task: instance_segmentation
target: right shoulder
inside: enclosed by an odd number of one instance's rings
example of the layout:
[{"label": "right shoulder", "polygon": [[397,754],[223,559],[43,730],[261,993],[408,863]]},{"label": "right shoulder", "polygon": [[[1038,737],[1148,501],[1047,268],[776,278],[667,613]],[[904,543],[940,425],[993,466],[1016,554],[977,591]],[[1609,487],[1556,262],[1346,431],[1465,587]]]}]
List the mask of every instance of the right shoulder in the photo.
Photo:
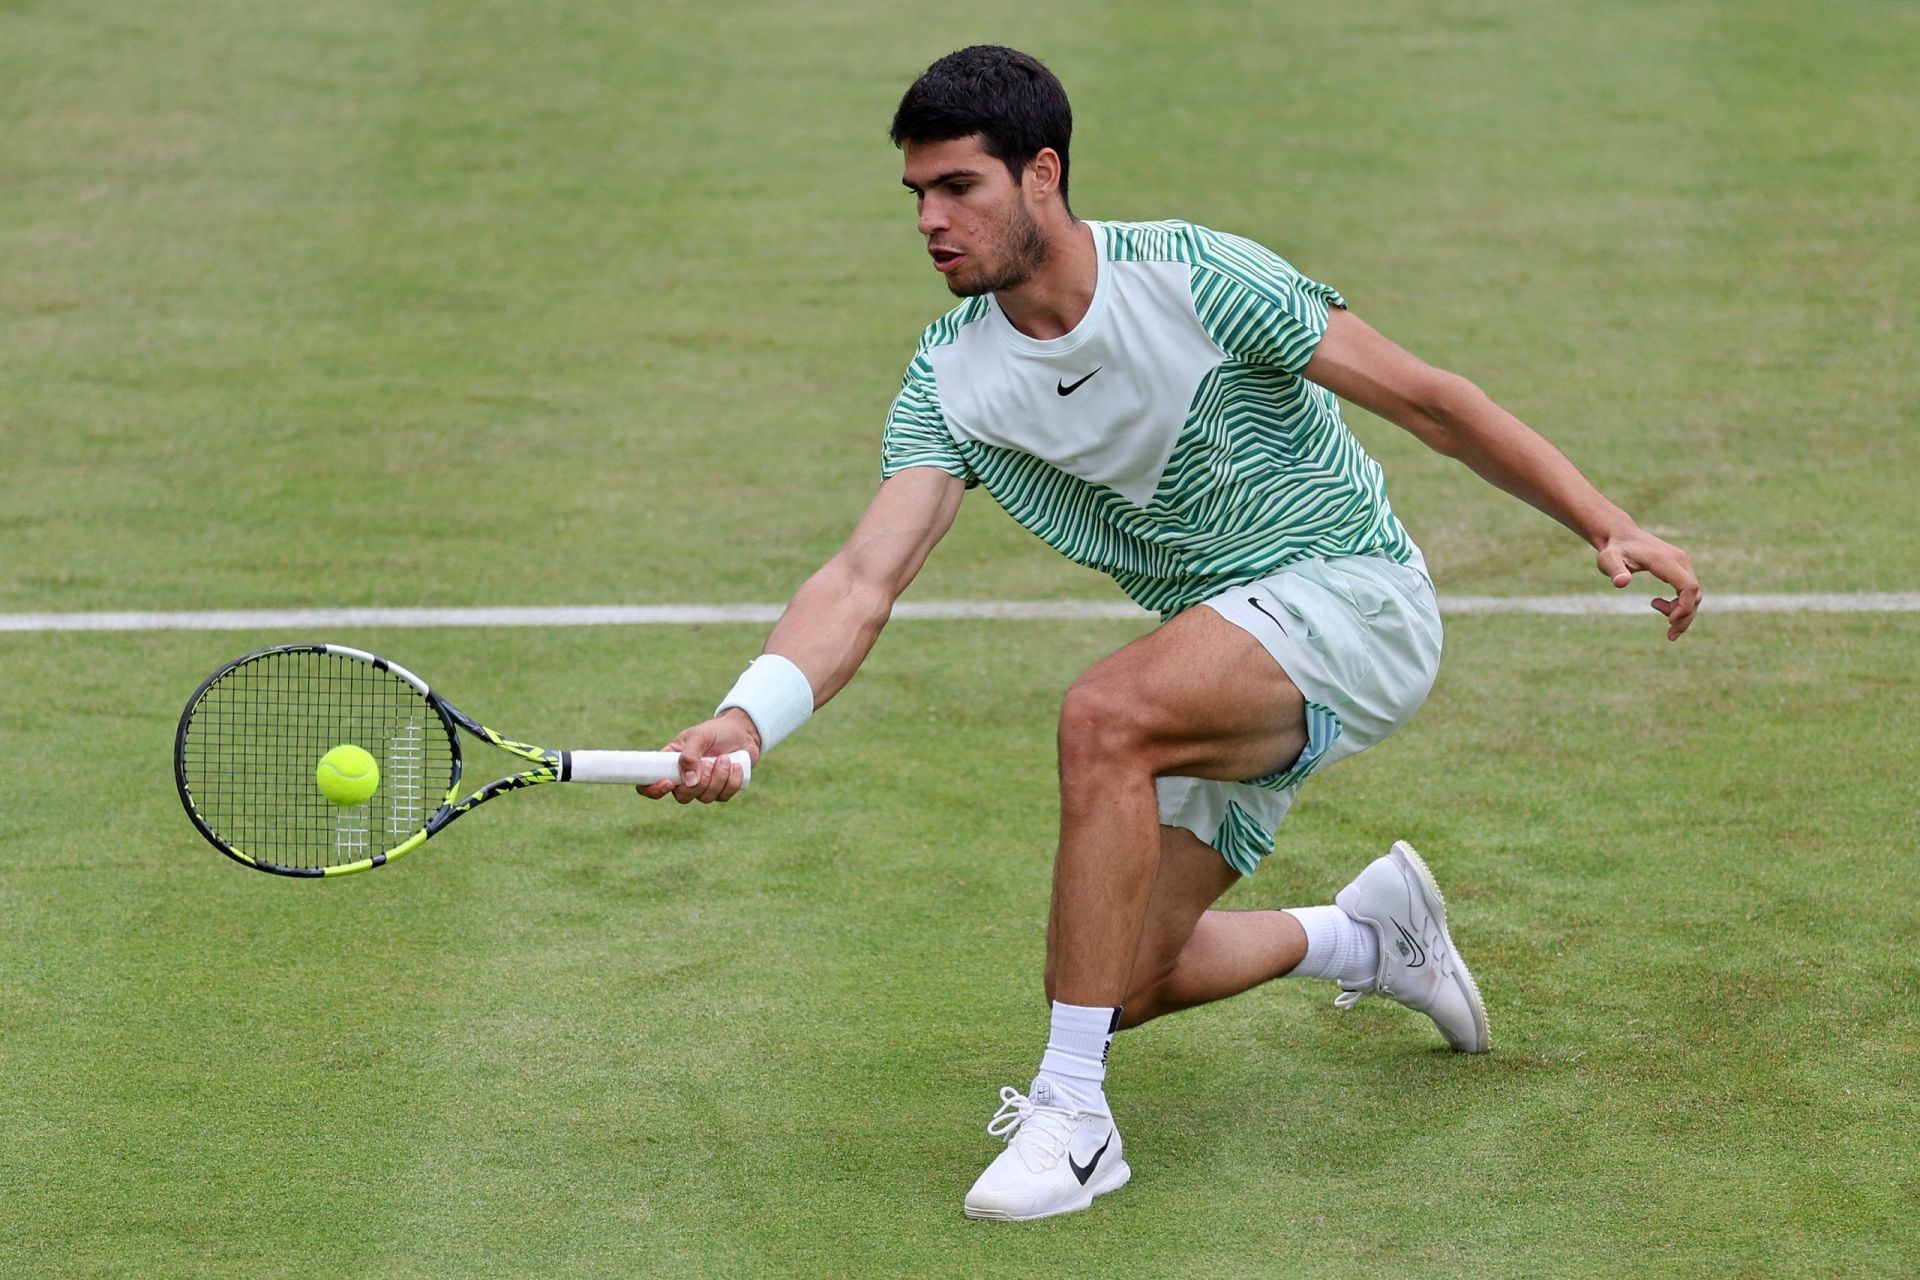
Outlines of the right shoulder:
[{"label": "right shoulder", "polygon": [[970,489],[980,482],[960,453],[948,427],[934,366],[936,353],[958,341],[968,325],[986,316],[990,308],[986,298],[968,298],[926,327],[904,374],[900,389],[889,410],[882,446],[882,476],[884,480],[912,467],[930,467],[962,479]]},{"label": "right shoulder", "polygon": [[937,381],[934,374],[933,353],[956,342],[967,326],[986,318],[991,308],[985,295],[966,299],[930,324],[923,332],[902,378],[903,394],[910,393],[931,401],[938,400]]},{"label": "right shoulder", "polygon": [[966,326],[986,318],[990,310],[990,303],[985,295],[965,299],[926,327],[921,336],[915,352],[916,363],[923,359],[933,350],[954,343]]}]

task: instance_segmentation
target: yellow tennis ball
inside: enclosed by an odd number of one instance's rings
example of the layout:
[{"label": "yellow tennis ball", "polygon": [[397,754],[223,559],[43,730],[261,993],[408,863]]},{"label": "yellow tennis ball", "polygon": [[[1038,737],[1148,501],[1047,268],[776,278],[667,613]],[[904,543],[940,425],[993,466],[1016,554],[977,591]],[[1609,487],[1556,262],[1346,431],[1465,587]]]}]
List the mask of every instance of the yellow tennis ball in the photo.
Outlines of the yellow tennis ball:
[{"label": "yellow tennis ball", "polygon": [[320,792],[335,805],[351,806],[365,803],[378,789],[380,778],[379,769],[372,755],[357,745],[343,744],[330,749],[321,759],[315,774]]}]

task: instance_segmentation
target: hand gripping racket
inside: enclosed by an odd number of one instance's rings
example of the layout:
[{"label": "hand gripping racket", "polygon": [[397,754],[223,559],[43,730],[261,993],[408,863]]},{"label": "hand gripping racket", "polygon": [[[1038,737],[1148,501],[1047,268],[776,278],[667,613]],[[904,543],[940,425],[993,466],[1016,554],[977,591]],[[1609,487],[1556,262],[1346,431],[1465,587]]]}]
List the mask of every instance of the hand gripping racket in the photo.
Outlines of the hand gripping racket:
[{"label": "hand gripping racket", "polygon": [[[279,645],[246,654],[222,666],[198,688],[182,714],[175,740],[175,780],[188,817],[218,850],[254,869],[290,876],[333,877],[381,866],[408,853],[472,809],[506,792],[555,781],[646,785],[679,776],[679,756],[673,752],[551,750],[507,739],[454,707],[411,672],[375,655],[336,645]],[[323,758],[342,746],[358,747],[372,757],[378,785],[357,803],[342,803],[323,794],[316,775]],[[463,766],[458,729],[533,764],[459,798]],[[730,756],[746,776],[750,759],[743,750]]]}]

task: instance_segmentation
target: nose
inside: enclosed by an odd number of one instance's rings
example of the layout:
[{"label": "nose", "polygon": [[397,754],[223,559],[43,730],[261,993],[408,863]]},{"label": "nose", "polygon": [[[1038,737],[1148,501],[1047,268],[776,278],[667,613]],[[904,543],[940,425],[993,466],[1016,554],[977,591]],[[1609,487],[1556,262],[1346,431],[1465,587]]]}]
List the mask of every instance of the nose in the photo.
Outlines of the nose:
[{"label": "nose", "polygon": [[939,202],[932,198],[922,198],[918,212],[918,230],[921,235],[928,238],[947,229],[950,223]]}]

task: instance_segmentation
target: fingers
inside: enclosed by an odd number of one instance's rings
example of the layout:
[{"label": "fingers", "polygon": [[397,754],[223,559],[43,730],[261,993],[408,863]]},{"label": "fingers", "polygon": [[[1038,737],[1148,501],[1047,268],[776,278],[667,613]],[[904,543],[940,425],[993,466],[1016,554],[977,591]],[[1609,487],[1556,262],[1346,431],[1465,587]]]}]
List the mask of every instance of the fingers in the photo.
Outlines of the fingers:
[{"label": "fingers", "polygon": [[1657,575],[1677,591],[1674,599],[1654,599],[1651,606],[1669,620],[1668,641],[1676,640],[1687,631],[1699,609],[1701,597],[1698,581],[1684,552],[1677,552],[1673,563],[1657,569]]},{"label": "fingers", "polygon": [[1656,601],[1657,606],[1664,603],[1667,607],[1660,610],[1668,619],[1670,625],[1667,636],[1670,641],[1676,640],[1688,630],[1698,610],[1702,597],[1696,581],[1679,587],[1678,593],[1674,601]]},{"label": "fingers", "polygon": [[1670,625],[1666,636],[1669,641],[1675,640],[1684,633],[1691,621],[1691,613],[1683,613],[1684,596],[1673,599],[1655,598],[1649,602],[1651,607],[1668,618]]},{"label": "fingers", "polygon": [[679,784],[674,778],[663,779],[650,784],[642,784],[635,787],[636,793],[648,799],[659,800],[674,792],[678,786],[698,780],[698,766],[703,753],[698,742],[702,726],[695,726],[683,732],[665,745],[663,750],[678,753],[680,757],[678,764],[681,774]]},{"label": "fingers", "polygon": [[[669,777],[650,784],[637,785],[635,789],[638,794],[644,797],[656,800],[664,798],[676,790],[676,781]],[[689,729],[665,745],[664,750],[680,753],[681,757],[679,764],[684,779],[687,766],[687,750],[686,741],[697,729]],[[696,751],[693,756],[696,767],[700,755]]]},{"label": "fingers", "polygon": [[730,758],[721,755],[706,764],[706,779],[695,798],[706,804],[725,801],[738,792],[741,785],[738,768]]},{"label": "fingers", "polygon": [[677,781],[670,779],[635,788],[639,795],[658,800],[671,795],[681,805],[697,802],[708,804],[729,800],[737,794],[744,784],[744,773],[728,756],[709,758],[695,756],[689,768],[683,756],[681,778]]},{"label": "fingers", "polygon": [[1636,571],[1648,571],[1676,590],[1674,599],[1654,599],[1650,605],[1669,620],[1668,640],[1676,640],[1688,630],[1698,610],[1701,598],[1699,585],[1686,552],[1657,538],[1638,532],[1622,540],[1633,548],[1631,553],[1618,542],[1609,542],[1597,555],[1597,567],[1618,587],[1627,587]]},{"label": "fingers", "polygon": [[701,759],[694,773],[694,782],[671,786],[671,793],[677,802],[685,804],[697,801],[705,805],[728,800],[738,793],[744,783],[741,772],[731,759],[725,756]]},{"label": "fingers", "polygon": [[1632,571],[1625,553],[1610,543],[1598,555],[1597,561],[1600,571],[1609,578],[1616,588],[1623,588],[1630,584]]},{"label": "fingers", "polygon": [[730,800],[745,784],[745,772],[728,757],[728,751],[742,749],[757,755],[757,741],[751,735],[751,722],[741,717],[737,724],[720,717],[689,728],[666,744],[664,750],[677,754],[677,777],[637,787],[637,793],[649,799],[662,799],[669,795],[682,805],[697,801],[707,804]]},{"label": "fingers", "polygon": [[702,733],[697,730],[691,731],[680,740],[670,745],[670,749],[678,749],[680,753],[681,782],[685,788],[697,788],[703,780],[703,760],[707,756],[712,736],[711,732]]},{"label": "fingers", "polygon": [[1698,580],[1692,569],[1689,557],[1684,551],[1674,548],[1671,564],[1662,566],[1658,576],[1676,589],[1676,598],[1665,608],[1660,610],[1669,620],[1668,641],[1677,640],[1689,627],[1699,608],[1701,596]]}]

